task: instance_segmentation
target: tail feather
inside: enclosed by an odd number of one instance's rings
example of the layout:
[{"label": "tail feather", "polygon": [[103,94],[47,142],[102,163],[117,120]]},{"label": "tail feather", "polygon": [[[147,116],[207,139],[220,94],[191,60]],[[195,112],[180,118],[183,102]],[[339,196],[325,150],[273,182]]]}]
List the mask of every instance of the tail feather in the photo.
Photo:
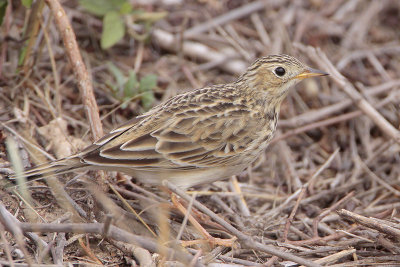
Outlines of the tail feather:
[{"label": "tail feather", "polygon": [[[54,175],[69,173],[69,172],[86,167],[86,164],[82,163],[78,157],[72,157],[70,158],[66,158],[51,162],[39,165],[30,169],[26,170],[23,174],[28,181],[35,180],[39,178],[45,178]],[[11,180],[15,180],[17,176],[14,174],[7,178]]]}]

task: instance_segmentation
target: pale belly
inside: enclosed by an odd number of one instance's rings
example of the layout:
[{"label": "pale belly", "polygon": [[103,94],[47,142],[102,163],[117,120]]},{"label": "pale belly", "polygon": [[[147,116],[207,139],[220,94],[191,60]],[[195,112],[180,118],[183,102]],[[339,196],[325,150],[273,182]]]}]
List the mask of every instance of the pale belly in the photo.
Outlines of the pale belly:
[{"label": "pale belly", "polygon": [[162,184],[163,180],[167,180],[172,183],[181,188],[187,188],[202,184],[211,183],[220,180],[226,179],[234,175],[240,173],[250,164],[246,163],[233,166],[229,166],[210,168],[198,168],[191,170],[173,170],[153,171],[132,169],[126,170],[120,170],[138,179],[141,183],[160,185]]}]

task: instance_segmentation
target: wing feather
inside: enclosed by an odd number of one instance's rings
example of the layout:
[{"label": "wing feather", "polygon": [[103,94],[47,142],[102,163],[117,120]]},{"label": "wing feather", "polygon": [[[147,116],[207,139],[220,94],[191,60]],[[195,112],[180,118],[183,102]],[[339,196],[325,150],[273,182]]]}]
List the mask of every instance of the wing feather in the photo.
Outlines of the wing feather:
[{"label": "wing feather", "polygon": [[144,134],[124,143],[120,146],[120,150],[127,151],[141,151],[154,149],[157,143],[157,139],[156,139],[149,134]]},{"label": "wing feather", "polygon": [[[255,133],[247,129],[255,129],[251,123],[259,123],[246,119],[254,112],[244,104],[227,101],[221,97],[212,102],[209,96],[202,95],[192,99],[190,94],[177,97],[174,102],[169,101],[163,106],[158,107],[150,113],[140,116],[132,123],[116,129],[96,143],[98,147],[89,152],[81,158],[89,164],[101,164],[134,168],[138,168],[146,170],[179,169],[211,167],[232,164],[240,164],[238,154],[246,152],[246,148],[252,141]],[[182,104],[186,101],[186,105]]]}]

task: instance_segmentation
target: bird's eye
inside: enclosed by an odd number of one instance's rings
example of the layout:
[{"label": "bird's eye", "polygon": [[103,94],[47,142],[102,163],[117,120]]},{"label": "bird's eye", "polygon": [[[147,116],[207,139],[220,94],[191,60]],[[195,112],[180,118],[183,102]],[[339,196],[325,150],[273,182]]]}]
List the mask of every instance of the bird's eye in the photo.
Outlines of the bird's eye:
[{"label": "bird's eye", "polygon": [[283,67],[278,67],[274,70],[276,75],[281,76],[285,75],[286,71]]}]

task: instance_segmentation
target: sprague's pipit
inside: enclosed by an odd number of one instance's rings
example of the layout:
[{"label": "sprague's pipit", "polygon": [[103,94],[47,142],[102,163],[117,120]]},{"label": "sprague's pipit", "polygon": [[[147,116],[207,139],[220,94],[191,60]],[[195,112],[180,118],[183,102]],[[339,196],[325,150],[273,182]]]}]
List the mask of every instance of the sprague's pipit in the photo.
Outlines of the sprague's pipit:
[{"label": "sprague's pipit", "polygon": [[209,86],[178,95],[155,107],[146,113],[131,120],[112,131],[82,151],[69,157],[36,167],[25,172],[27,179],[69,172],[80,169],[98,169],[120,171],[133,176],[144,183],[159,184],[165,179],[178,186],[185,188],[227,178],[242,171],[258,157],[268,145],[275,132],[281,103],[287,94],[291,86],[308,77],[328,75],[327,73],[308,67],[295,58],[287,55],[272,55],[257,59],[234,83]]}]

